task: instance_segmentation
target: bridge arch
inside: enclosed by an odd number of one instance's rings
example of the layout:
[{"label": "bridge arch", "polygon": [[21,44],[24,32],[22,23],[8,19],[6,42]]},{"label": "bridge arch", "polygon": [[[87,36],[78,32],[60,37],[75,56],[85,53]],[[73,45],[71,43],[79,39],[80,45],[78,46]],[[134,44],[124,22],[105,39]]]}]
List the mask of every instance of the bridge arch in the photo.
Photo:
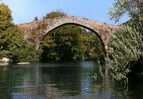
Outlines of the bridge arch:
[{"label": "bridge arch", "polygon": [[98,32],[97,32],[92,28],[82,24],[78,23],[67,22],[63,22],[63,23],[56,26],[51,29],[47,30],[45,34],[44,33],[44,37],[43,35],[41,39],[43,40],[46,36],[47,35],[52,31],[65,25],[71,25],[80,26],[84,28],[89,30],[97,36],[100,41],[101,45],[102,45],[105,56],[106,56],[106,47],[103,40],[102,39]]},{"label": "bridge arch", "polygon": [[43,30],[45,31],[43,31],[37,35],[37,37],[35,41],[37,42],[35,42],[36,44],[36,48],[38,49],[40,45],[40,43],[45,36],[51,31],[58,28],[59,27],[60,27],[64,25],[72,24],[83,27],[90,30],[91,31],[96,34],[96,35],[100,40],[103,47],[103,49],[105,53],[106,56],[107,48],[108,48],[107,46],[110,41],[111,35],[112,35],[112,31],[116,29],[117,27],[115,26],[103,23],[99,23],[93,20],[88,19],[86,18],[71,16],[64,16],[62,17],[58,17],[53,19],[49,19],[41,20],[42,23],[43,21],[46,25],[46,28]]}]

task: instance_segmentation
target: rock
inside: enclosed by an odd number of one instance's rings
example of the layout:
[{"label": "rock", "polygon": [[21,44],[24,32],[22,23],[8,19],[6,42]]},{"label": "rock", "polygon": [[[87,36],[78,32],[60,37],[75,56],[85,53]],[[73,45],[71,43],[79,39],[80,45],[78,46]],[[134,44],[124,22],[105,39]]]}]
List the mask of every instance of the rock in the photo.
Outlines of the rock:
[{"label": "rock", "polygon": [[9,64],[11,60],[9,58],[5,57],[4,56],[1,60],[0,58],[0,65],[6,66],[4,65],[9,65]]},{"label": "rock", "polygon": [[1,60],[5,63],[9,63],[10,61],[10,59],[5,57],[4,56]]}]

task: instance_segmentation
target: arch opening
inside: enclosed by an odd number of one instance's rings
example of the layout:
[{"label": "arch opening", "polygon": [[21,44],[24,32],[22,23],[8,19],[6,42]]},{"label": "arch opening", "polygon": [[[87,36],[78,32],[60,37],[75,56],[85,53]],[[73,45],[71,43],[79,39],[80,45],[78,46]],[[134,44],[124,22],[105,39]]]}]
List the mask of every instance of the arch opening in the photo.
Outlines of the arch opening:
[{"label": "arch opening", "polygon": [[[103,59],[105,62],[106,53],[105,46],[103,41],[100,35],[98,34],[100,33],[98,33],[93,29],[81,24],[75,23],[64,23],[59,25],[55,27],[53,27],[53,28],[48,30],[44,35],[41,41],[42,44],[39,45],[42,45],[41,48],[43,48],[43,43],[43,42],[46,38],[46,37],[50,35],[51,36],[56,35],[58,34],[52,32],[57,32],[57,30],[63,28],[63,32],[64,31],[64,27],[73,26],[73,28],[71,27],[70,31],[71,29],[70,33],[72,30],[72,29],[76,27],[82,29],[80,30],[84,30],[84,32],[90,33],[87,35],[90,35],[97,38],[95,39],[98,39],[98,43],[102,44],[101,45],[101,49],[99,50],[103,49],[102,50],[104,54],[104,59]],[[44,54],[45,56],[45,53]]]}]

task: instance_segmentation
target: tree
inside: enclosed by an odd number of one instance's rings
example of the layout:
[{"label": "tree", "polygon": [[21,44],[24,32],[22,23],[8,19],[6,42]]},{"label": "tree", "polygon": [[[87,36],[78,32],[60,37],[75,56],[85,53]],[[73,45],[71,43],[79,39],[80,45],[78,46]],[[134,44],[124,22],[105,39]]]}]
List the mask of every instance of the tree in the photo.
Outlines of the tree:
[{"label": "tree", "polygon": [[[113,32],[111,43],[109,45],[110,51],[109,56],[110,54],[110,62],[112,63],[111,67],[112,73],[113,78],[117,80],[126,79],[127,77],[128,72],[129,74],[129,69],[132,64],[133,66],[133,60],[134,62],[134,63],[141,62],[142,62],[143,56],[143,51],[142,53],[143,48],[143,44],[142,37],[143,37],[141,33],[136,30],[138,29],[128,26],[124,26],[124,27],[120,29],[114,33]],[[135,65],[135,68],[138,68],[138,65]]]},{"label": "tree", "polygon": [[80,36],[80,43],[81,49],[83,49],[84,58],[87,59],[94,59],[100,61],[102,63],[103,63],[105,54],[103,49],[104,49],[99,38],[98,39],[97,35],[90,31],[85,31],[81,33]]},{"label": "tree", "polygon": [[109,45],[110,51],[109,56],[111,64],[112,63],[111,67],[112,75],[115,80],[120,80],[127,79],[127,75],[128,75],[131,73],[139,74],[142,72],[143,68],[142,66],[143,62],[143,52],[142,54],[143,46],[143,28],[142,30],[143,24],[143,1],[141,0],[115,0],[115,2],[113,6],[113,8],[110,12],[112,19],[114,19],[118,21],[123,14],[128,13],[131,19],[120,27],[120,29],[114,32],[112,36],[111,41]]},{"label": "tree", "polygon": [[81,59],[78,57],[81,57],[79,49],[80,49],[79,46],[79,36],[81,29],[79,27],[72,25],[66,25],[68,26],[63,26],[54,30],[47,35],[43,41],[42,48],[44,51],[42,55],[42,60],[51,61],[71,61]]},{"label": "tree", "polygon": [[109,13],[111,16],[111,18],[117,21],[119,21],[120,18],[126,13],[128,13],[129,17],[133,18],[137,18],[138,19],[142,17],[143,20],[143,4],[142,0],[113,0],[116,2],[113,4],[113,8],[112,8]]},{"label": "tree", "polygon": [[11,11],[8,6],[2,3],[0,5],[0,33],[1,33],[5,30],[12,25],[12,20]]},{"label": "tree", "polygon": [[26,42],[25,40],[24,42],[23,36],[22,34],[16,26],[12,26],[12,27],[7,28],[7,30],[3,32],[3,34],[0,39],[0,57],[7,57],[13,60],[13,62],[29,61],[28,62],[38,61],[38,51],[36,51],[34,47]]},{"label": "tree", "polygon": [[[11,22],[12,21],[11,12],[7,5],[6,5],[2,3],[0,5],[0,53],[3,54],[3,55],[8,53],[7,47],[8,49],[8,43],[7,45],[8,42],[7,39],[5,39],[5,33],[11,25],[12,26],[13,26]],[[3,56],[1,55],[0,55],[1,58]],[[6,44],[6,40],[7,42],[7,43]]]},{"label": "tree", "polygon": [[2,3],[1,5],[0,3],[0,58],[3,57],[7,57],[13,60],[13,62],[28,61],[36,61],[38,57],[38,56],[37,52],[33,46],[24,41],[23,34],[17,27],[17,26],[12,23],[12,19],[11,12],[7,5],[6,5]]}]

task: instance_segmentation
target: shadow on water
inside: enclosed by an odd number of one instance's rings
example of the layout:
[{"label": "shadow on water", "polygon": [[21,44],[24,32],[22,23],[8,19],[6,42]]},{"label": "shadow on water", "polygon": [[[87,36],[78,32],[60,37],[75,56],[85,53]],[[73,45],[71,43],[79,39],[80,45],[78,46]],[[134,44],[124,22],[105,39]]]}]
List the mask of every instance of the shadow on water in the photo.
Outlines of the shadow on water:
[{"label": "shadow on water", "polygon": [[143,58],[141,57],[136,61],[131,61],[129,64],[129,68],[130,72],[128,74],[128,91],[129,99],[143,99],[143,60],[142,62]]},{"label": "shadow on water", "polygon": [[128,93],[129,99],[143,99],[143,74],[142,77],[129,77],[128,82]]}]

